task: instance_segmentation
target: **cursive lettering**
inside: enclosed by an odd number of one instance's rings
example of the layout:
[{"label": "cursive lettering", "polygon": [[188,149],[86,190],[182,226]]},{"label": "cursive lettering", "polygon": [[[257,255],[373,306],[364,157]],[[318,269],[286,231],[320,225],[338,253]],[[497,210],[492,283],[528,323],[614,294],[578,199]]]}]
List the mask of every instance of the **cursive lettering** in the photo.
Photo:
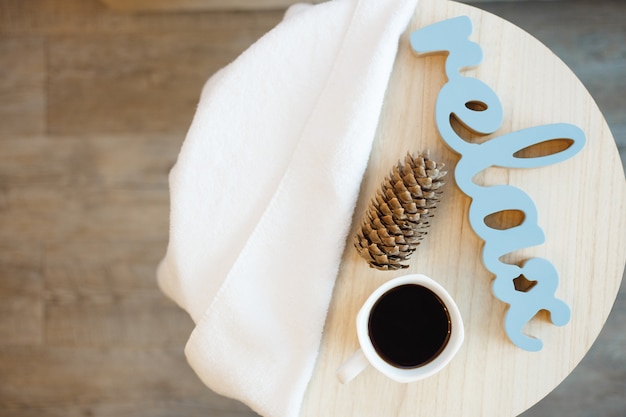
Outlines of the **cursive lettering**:
[{"label": "cursive lettering", "polygon": [[[507,168],[535,168],[561,162],[570,158],[580,151],[585,143],[585,135],[581,129],[571,124],[559,123],[529,128],[501,135],[480,144],[467,141],[457,134],[451,122],[451,116],[477,135],[490,135],[500,128],[503,118],[503,108],[497,95],[489,86],[477,79],[463,76],[459,73],[465,68],[478,65],[482,60],[482,51],[479,45],[469,40],[472,30],[471,20],[465,15],[433,24],[411,34],[411,48],[420,54],[449,52],[444,69],[448,80],[438,94],[435,110],[436,125],[442,138],[453,150],[461,155],[455,170],[456,183],[463,192],[472,199],[468,215],[473,230],[484,242],[482,257],[485,268],[495,275],[492,287],[495,296],[509,305],[505,318],[505,332],[514,344],[528,351],[539,351],[543,345],[541,341],[524,333],[522,328],[541,310],[549,311],[552,324],[560,326],[569,322],[570,310],[566,303],[555,297],[559,279],[557,270],[548,260],[541,258],[530,258],[518,266],[501,261],[502,256],[517,250],[545,243],[544,231],[539,227],[537,209],[531,198],[521,189],[508,185],[483,186],[474,182],[475,176],[487,168],[495,166]],[[524,212],[524,219],[521,224],[503,229],[491,228],[484,220],[490,215],[509,210]],[[521,150],[556,139],[564,139],[570,144],[567,148],[551,154],[527,158],[516,156]],[[535,283],[530,289],[516,290],[514,283],[519,276]]]}]

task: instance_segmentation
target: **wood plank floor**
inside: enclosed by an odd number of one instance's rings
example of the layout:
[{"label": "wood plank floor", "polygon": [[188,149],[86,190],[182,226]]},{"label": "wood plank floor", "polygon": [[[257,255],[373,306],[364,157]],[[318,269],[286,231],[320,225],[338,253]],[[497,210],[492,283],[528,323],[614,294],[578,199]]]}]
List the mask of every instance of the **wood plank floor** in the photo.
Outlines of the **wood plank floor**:
[{"label": "wood plank floor", "polygon": [[[244,405],[211,392],[203,386],[186,364],[182,350],[193,324],[186,314],[163,296],[156,287],[154,271],[167,243],[169,201],[166,176],[175,160],[205,79],[234,58],[281,19],[281,11],[124,14],[112,12],[96,0],[0,0],[0,416],[217,416],[256,416]],[[611,126],[624,162],[626,150],[626,2],[599,0],[591,2],[572,1],[479,3],[480,7],[510,20],[538,37],[572,67],[595,98]],[[567,416],[626,417],[626,291],[623,286],[605,329],[587,357],[563,384],[523,416]]]}]

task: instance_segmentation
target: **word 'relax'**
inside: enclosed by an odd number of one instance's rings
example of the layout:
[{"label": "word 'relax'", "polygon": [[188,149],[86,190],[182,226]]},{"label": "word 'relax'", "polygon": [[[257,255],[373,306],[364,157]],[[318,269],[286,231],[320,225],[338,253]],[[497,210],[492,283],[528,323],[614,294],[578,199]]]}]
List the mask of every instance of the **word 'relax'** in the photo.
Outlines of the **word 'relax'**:
[{"label": "word 'relax'", "polygon": [[[528,128],[498,136],[480,144],[466,141],[457,134],[451,123],[451,116],[478,135],[490,135],[501,127],[503,116],[502,104],[494,91],[479,79],[462,76],[459,71],[464,68],[479,65],[482,60],[482,50],[478,44],[469,40],[472,30],[471,20],[465,15],[430,25],[411,34],[410,43],[416,53],[449,53],[444,67],[448,81],[441,89],[437,98],[435,111],[437,127],[442,138],[461,157],[455,169],[455,179],[460,189],[472,199],[468,216],[473,230],[484,242],[482,256],[485,267],[494,274],[493,292],[496,297],[509,305],[505,318],[505,332],[514,344],[527,351],[539,351],[543,345],[539,339],[526,335],[522,328],[541,310],[549,311],[552,324],[562,326],[570,321],[570,309],[566,303],[555,297],[559,279],[556,268],[545,258],[530,258],[520,266],[501,262],[502,255],[546,242],[543,230],[538,226],[536,206],[530,197],[521,189],[508,185],[480,186],[472,180],[480,172],[492,166],[507,168],[536,168],[567,160],[580,151],[585,143],[585,135],[581,129],[571,124],[559,123]],[[509,210],[522,211],[525,217],[522,223],[502,230],[488,226],[484,220],[488,216]],[[521,150],[556,139],[566,140],[570,144],[567,148],[551,154],[534,157],[515,156]],[[528,290],[516,290],[514,282],[521,277],[536,284]]]}]

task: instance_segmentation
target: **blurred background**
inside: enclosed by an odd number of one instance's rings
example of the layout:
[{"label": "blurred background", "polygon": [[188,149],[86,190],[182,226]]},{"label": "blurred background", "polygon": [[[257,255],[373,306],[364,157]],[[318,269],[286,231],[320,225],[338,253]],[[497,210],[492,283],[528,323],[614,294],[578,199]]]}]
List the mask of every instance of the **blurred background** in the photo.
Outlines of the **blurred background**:
[{"label": "blurred background", "polygon": [[[187,315],[159,292],[155,280],[155,268],[167,245],[169,200],[167,178],[194,113],[201,87],[209,76],[228,63],[279,22],[289,0],[179,0],[0,0],[0,416],[32,417],[53,416],[191,416],[240,417],[257,415],[241,404],[213,393],[199,381],[184,359],[183,348],[193,325]],[[621,0],[468,2],[513,22],[541,40],[568,64],[591,92],[610,125],[624,164],[626,156],[626,2]],[[624,282],[605,328],[587,356],[559,387],[522,416],[626,417],[626,297]]]}]

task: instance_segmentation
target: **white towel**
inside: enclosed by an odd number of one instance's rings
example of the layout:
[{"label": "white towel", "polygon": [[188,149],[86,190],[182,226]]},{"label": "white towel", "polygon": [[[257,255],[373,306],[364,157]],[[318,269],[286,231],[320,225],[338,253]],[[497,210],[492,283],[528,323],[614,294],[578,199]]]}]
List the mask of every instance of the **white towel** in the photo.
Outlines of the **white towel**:
[{"label": "white towel", "polygon": [[292,7],[283,21],[207,82],[178,160],[170,175],[171,207],[170,243],[157,273],[161,289],[189,313],[196,324],[185,349],[189,363],[204,383],[216,392],[243,401],[260,414],[270,417],[296,417],[314,367],[330,298],[343,251],[361,181],[367,163],[383,99],[401,35],[415,10],[417,0],[334,0],[323,4]]}]

